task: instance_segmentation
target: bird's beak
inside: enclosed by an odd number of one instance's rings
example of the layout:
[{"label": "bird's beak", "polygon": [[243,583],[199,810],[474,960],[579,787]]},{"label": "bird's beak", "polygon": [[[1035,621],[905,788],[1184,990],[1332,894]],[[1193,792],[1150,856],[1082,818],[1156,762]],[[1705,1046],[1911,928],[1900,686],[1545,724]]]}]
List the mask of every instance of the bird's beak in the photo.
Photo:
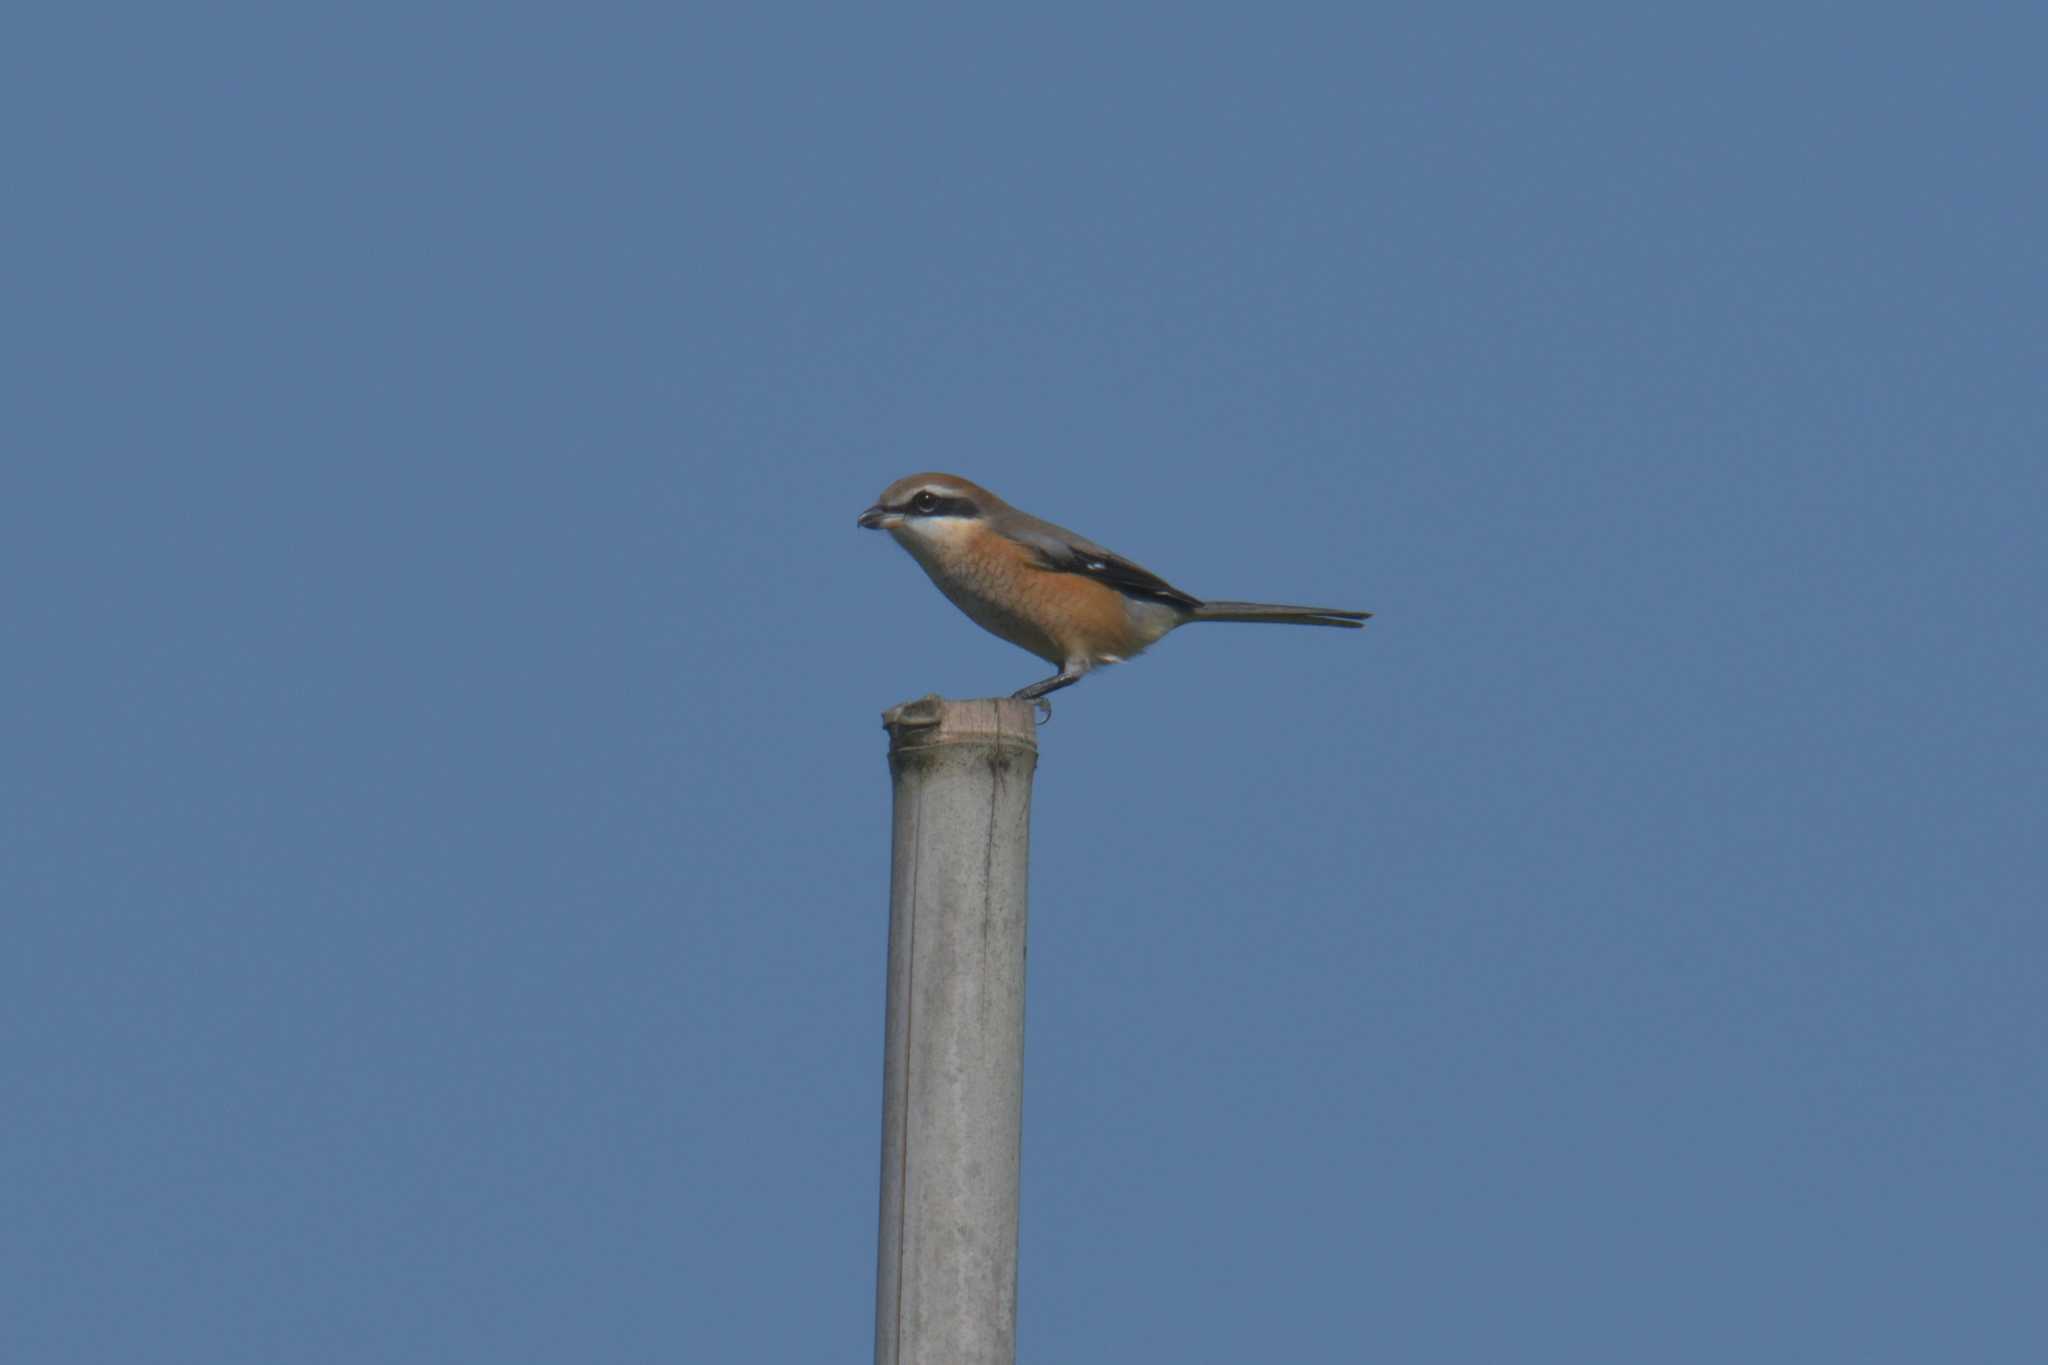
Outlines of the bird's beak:
[{"label": "bird's beak", "polygon": [[865,510],[857,519],[857,526],[868,529],[889,529],[900,522],[900,516],[888,511],[879,503]]}]

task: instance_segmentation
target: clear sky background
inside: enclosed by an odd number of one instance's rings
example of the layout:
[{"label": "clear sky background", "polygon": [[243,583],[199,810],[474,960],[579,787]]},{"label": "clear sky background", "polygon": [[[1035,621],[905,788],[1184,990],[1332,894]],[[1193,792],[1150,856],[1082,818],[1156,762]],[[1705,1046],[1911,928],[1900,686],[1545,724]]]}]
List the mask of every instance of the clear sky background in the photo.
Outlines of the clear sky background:
[{"label": "clear sky background", "polygon": [[1204,626],[1058,696],[1036,779],[1020,1350],[1023,1361],[2016,1361],[2048,1358],[2048,848],[2048,550],[2048,20],[2023,8],[1843,5],[916,9],[661,6],[577,11],[516,5],[47,7],[6,21],[0,274],[0,579],[7,645],[0,680],[0,1357],[11,1362],[825,1362],[871,1351],[889,824],[882,708],[912,695],[1005,693],[1048,670],[965,621],[858,512],[901,473],[950,469],[1133,557],[1194,593],[1374,609],[1365,633]]}]

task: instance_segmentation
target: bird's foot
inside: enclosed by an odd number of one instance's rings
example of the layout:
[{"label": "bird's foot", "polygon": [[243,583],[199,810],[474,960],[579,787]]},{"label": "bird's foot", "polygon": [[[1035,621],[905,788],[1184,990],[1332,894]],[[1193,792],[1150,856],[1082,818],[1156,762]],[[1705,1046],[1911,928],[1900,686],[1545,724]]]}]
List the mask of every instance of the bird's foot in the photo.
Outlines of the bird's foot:
[{"label": "bird's foot", "polygon": [[1037,714],[1036,724],[1043,725],[1051,719],[1052,708],[1044,693],[1044,684],[1034,684],[1011,693],[1011,699],[1031,701]]}]

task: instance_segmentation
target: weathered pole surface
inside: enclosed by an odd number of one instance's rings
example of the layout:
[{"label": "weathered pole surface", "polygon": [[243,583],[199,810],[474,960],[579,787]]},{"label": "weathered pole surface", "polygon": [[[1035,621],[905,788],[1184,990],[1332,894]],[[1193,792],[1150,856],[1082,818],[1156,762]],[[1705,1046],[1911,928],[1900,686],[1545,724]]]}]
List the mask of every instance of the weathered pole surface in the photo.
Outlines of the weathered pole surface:
[{"label": "weathered pole surface", "polygon": [[1009,699],[946,701],[934,695],[886,711],[894,800],[876,1338],[877,1365],[1014,1365],[1030,795],[1037,756],[1033,704]]}]

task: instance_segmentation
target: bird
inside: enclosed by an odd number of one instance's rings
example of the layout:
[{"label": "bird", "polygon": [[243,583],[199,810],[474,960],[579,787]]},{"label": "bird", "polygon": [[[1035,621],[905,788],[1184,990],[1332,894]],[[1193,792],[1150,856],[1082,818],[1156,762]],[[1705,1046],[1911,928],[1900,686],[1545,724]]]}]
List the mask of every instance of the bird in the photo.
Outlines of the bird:
[{"label": "bird", "polygon": [[1129,660],[1178,627],[1195,622],[1279,623],[1359,629],[1370,612],[1290,605],[1197,599],[1132,561],[1080,535],[1016,509],[985,488],[956,475],[926,471],[896,480],[857,518],[858,527],[885,531],[917,561],[941,592],[982,628],[1048,661],[1060,671],[1011,694],[1049,709],[1044,696],[1078,682],[1093,669]]}]

